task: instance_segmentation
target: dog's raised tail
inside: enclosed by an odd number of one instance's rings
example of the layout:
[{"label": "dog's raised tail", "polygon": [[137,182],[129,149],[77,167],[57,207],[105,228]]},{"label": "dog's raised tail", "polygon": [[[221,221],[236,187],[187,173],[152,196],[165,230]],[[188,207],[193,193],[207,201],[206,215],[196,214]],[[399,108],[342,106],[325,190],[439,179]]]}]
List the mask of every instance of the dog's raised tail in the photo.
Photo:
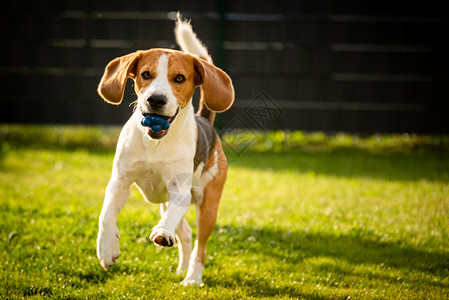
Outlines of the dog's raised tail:
[{"label": "dog's raised tail", "polygon": [[[207,48],[199,39],[193,30],[189,20],[183,20],[179,12],[178,11],[175,31],[175,35],[177,43],[180,47],[182,51],[196,55],[210,63],[213,63],[212,59],[208,52]],[[196,114],[201,116],[207,119],[213,125],[215,118],[215,113],[206,107],[204,103],[204,94],[201,89],[201,97],[198,110]]]},{"label": "dog's raised tail", "polygon": [[182,20],[182,17],[178,11],[175,31],[175,35],[177,43],[185,53],[186,52],[196,55],[209,62],[212,63],[212,60],[205,45],[201,42],[193,30],[189,20]]}]

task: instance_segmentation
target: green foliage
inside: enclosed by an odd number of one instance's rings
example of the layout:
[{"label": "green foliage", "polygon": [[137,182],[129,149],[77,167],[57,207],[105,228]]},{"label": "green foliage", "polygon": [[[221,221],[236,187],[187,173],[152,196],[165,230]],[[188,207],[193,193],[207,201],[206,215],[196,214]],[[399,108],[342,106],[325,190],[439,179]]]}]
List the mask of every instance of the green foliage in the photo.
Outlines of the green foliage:
[{"label": "green foliage", "polygon": [[242,132],[224,137],[225,144],[232,150],[239,150],[245,145],[245,150],[278,152],[295,150],[310,151],[354,150],[358,150],[376,153],[395,152],[399,153],[423,151],[449,151],[449,136],[443,135],[431,136],[427,136],[412,134],[399,134],[362,136],[362,135],[340,133],[332,135],[327,135],[321,132],[311,133],[305,133],[301,131],[286,131],[279,130],[270,132],[250,131]]},{"label": "green foliage", "polygon": [[[98,263],[95,252],[98,217],[110,172],[118,129],[70,127],[59,128],[53,127],[1,126],[0,190],[0,298],[16,299],[29,298],[97,299],[104,298],[147,299],[159,298],[192,299],[204,298],[215,299],[267,298],[334,299],[362,298],[373,299],[445,299],[449,294],[449,156],[447,150],[447,137],[407,136],[383,136],[361,137],[342,134],[330,137],[323,134],[290,133],[279,131],[260,134],[252,144],[237,155],[235,150],[242,138],[226,137],[230,163],[228,179],[220,206],[218,222],[209,242],[203,287],[184,288],[178,284],[184,276],[176,275],[177,249],[159,249],[147,240],[151,229],[159,220],[158,206],[146,203],[135,188],[119,217],[121,257],[110,271],[104,271]],[[187,215],[190,224],[194,224],[194,208]]]},{"label": "green foliage", "polygon": [[115,149],[118,136],[120,131],[120,127],[98,127],[76,126],[46,126],[24,125],[0,125],[0,141],[3,147],[6,145],[15,147],[38,148],[55,148],[68,149],[87,148],[95,150],[106,149]]}]

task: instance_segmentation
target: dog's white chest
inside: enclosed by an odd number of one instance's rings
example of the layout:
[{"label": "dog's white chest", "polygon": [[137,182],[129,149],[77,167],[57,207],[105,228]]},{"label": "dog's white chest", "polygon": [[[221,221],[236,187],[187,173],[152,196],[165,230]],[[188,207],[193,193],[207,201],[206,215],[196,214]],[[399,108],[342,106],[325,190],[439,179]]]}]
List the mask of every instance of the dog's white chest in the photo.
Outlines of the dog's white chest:
[{"label": "dog's white chest", "polygon": [[144,197],[146,201],[154,203],[163,203],[169,201],[169,196],[166,184],[165,184],[161,174],[151,166],[152,165],[147,164],[146,168],[139,170],[138,169],[139,175],[136,181],[135,180],[136,185]]}]

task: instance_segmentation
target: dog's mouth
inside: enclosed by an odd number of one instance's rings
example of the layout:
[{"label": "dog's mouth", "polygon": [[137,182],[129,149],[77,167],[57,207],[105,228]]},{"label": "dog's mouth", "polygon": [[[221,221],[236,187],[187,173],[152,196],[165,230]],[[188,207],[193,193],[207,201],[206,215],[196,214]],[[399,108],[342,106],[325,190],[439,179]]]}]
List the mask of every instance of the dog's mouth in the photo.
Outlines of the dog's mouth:
[{"label": "dog's mouth", "polygon": [[172,123],[176,118],[179,111],[179,107],[174,115],[170,117],[156,114],[142,113],[143,117],[141,121],[141,125],[148,128],[147,132],[150,137],[154,139],[160,139],[165,136],[168,132]]}]

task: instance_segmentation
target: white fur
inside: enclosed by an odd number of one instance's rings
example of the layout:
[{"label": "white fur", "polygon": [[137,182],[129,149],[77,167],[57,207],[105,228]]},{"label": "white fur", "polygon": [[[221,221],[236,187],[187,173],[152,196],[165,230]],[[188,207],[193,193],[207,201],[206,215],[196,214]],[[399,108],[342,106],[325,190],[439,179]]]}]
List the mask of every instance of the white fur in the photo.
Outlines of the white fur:
[{"label": "white fur", "polygon": [[[202,275],[203,265],[197,261],[195,251],[190,259],[192,251],[192,230],[183,218],[192,200],[191,191],[195,192],[196,200],[202,197],[202,190],[218,170],[216,153],[214,165],[209,171],[201,175],[201,171],[194,174],[193,164],[196,147],[196,125],[191,100],[182,110],[178,105],[167,77],[168,69],[168,57],[164,54],[158,59],[157,76],[153,81],[150,86],[138,94],[138,108],[124,126],[120,135],[114,160],[111,178],[107,187],[103,206],[99,219],[99,230],[97,240],[97,254],[101,264],[105,269],[115,264],[116,260],[120,254],[119,245],[119,232],[116,224],[118,214],[123,207],[130,193],[130,186],[135,183],[147,202],[162,203],[162,215],[160,220],[152,230],[150,238],[153,242],[157,236],[163,236],[168,240],[174,242],[176,232],[180,246],[179,252],[180,256],[178,272],[189,268],[183,284],[188,285],[198,285],[202,283]],[[168,101],[165,109],[162,113],[168,116],[173,116],[179,108],[178,115],[172,123],[166,136],[158,140],[152,139],[147,133],[147,129],[140,124],[143,112],[149,112],[150,108],[147,99],[154,94],[164,95]],[[187,47],[196,47],[193,51],[201,51],[201,44],[198,40],[200,47],[191,41],[196,38],[193,32],[188,33],[184,30],[182,37],[187,43]]]},{"label": "white fur", "polygon": [[149,104],[147,100],[151,95],[164,95],[167,99],[167,103],[164,107],[164,110],[159,112],[160,114],[168,116],[172,116],[175,114],[178,107],[177,104],[177,100],[172,91],[170,84],[168,80],[168,56],[164,54],[159,57],[157,69],[157,76],[147,88],[142,91],[142,93],[138,94],[138,106],[141,111],[142,112],[146,113],[150,112],[150,108]]},{"label": "white fur", "polygon": [[202,274],[204,266],[203,263],[190,261],[189,266],[189,268],[187,274],[185,278],[181,283],[182,285],[187,286],[201,286],[202,284]]},{"label": "white fur", "polygon": [[214,153],[214,161],[212,167],[201,175],[200,176],[196,175],[202,173],[204,164],[202,163],[198,166],[196,172],[195,170],[192,192],[192,202],[196,204],[196,205],[200,205],[203,198],[203,193],[204,189],[209,182],[216,176],[219,170],[218,161],[218,155],[216,149]]},{"label": "white fur", "polygon": [[177,20],[175,30],[175,35],[177,43],[183,51],[191,53],[196,55],[212,63],[212,60],[205,45],[201,43],[201,42],[196,35],[191,26],[190,21],[186,20],[182,20],[178,13]]},{"label": "white fur", "polygon": [[202,285],[202,273],[204,266],[199,260],[198,255],[198,245],[196,240],[195,245],[195,246],[191,254],[190,258],[188,271],[185,278],[181,283],[181,284],[186,286],[191,285]]},{"label": "white fur", "polygon": [[125,125],[120,135],[114,160],[112,175],[106,191],[103,207],[99,220],[99,232],[97,240],[97,252],[101,265],[105,268],[113,265],[120,252],[118,246],[118,237],[119,233],[116,225],[117,215],[123,207],[129,195],[130,186],[135,183],[147,201],[155,203],[163,203],[170,200],[171,188],[175,188],[174,194],[178,196],[183,195],[181,201],[170,202],[166,211],[159,222],[152,230],[151,239],[160,234],[173,241],[176,227],[188,209],[191,197],[189,185],[172,187],[168,183],[181,174],[193,174],[193,159],[195,152],[195,125],[193,115],[193,108],[191,104],[180,111],[166,136],[160,140],[150,140],[144,128],[140,125],[141,113],[137,110]]},{"label": "white fur", "polygon": [[180,175],[190,174],[191,179],[193,174],[193,160],[195,153],[195,138],[196,126],[191,102],[179,111],[178,115],[171,125],[168,134],[160,140],[152,140],[145,131],[148,130],[141,125],[142,111],[147,111],[148,107],[147,99],[152,93],[164,94],[168,100],[166,111],[167,115],[174,115],[178,108],[177,103],[167,79],[168,59],[166,55],[161,55],[157,68],[158,75],[149,87],[138,98],[138,108],[125,125],[120,135],[114,160],[112,175],[106,191],[104,203],[99,222],[99,232],[97,240],[97,254],[103,267],[106,268],[113,265],[120,254],[118,243],[119,233],[116,224],[117,216],[124,205],[129,195],[130,186],[135,183],[147,201],[155,203],[162,203],[170,201],[166,210],[158,224],[153,229],[149,239],[153,240],[156,236],[161,235],[174,242],[175,236],[175,230],[187,211],[191,201],[191,194],[190,190],[192,182],[184,182],[183,185],[169,184]]}]

